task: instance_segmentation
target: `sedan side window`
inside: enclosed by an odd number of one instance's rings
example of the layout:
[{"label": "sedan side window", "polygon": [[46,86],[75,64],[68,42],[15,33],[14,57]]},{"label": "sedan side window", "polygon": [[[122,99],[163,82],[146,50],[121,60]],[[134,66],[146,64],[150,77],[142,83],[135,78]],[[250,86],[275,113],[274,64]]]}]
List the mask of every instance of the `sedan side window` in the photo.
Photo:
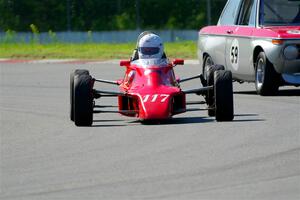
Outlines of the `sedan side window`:
[{"label": "sedan side window", "polygon": [[241,25],[249,25],[253,26],[255,25],[256,9],[255,1],[253,0],[243,0],[241,8],[239,15],[238,24]]},{"label": "sedan side window", "polygon": [[226,5],[219,20],[218,25],[234,25],[236,21],[237,15],[238,12],[237,12],[240,2],[240,0],[229,0]]}]

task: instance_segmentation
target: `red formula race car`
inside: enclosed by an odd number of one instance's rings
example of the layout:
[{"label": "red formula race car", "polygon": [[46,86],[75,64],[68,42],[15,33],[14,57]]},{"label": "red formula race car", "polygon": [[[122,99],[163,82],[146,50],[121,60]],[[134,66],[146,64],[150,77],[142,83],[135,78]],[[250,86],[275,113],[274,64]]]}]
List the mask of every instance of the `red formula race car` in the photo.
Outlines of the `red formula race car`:
[{"label": "red formula race car", "polygon": [[[187,111],[186,106],[186,94],[192,94],[203,95],[205,100],[203,103],[208,105],[207,109],[209,116],[215,116],[217,121],[230,121],[234,118],[233,109],[232,75],[230,71],[225,71],[222,66],[212,68],[208,73],[208,80],[206,80],[200,75],[183,79],[176,79],[173,68],[177,65],[183,65],[185,60],[177,59],[170,63],[167,58],[158,63],[145,60],[127,61],[121,61],[120,65],[125,67],[126,70],[124,78],[117,81],[111,81],[93,78],[87,70],[75,70],[70,77],[70,118],[78,126],[91,126],[93,122],[93,114],[101,112],[97,108],[96,99],[108,97],[118,97],[118,111],[120,114],[132,117],[136,117],[142,121],[159,121],[172,118],[172,116]],[[192,79],[199,79],[202,83],[203,87],[187,90],[180,89],[180,83]],[[96,82],[100,82],[104,83],[113,84],[118,86],[118,90],[114,91],[97,90],[94,86]]]},{"label": "red formula race car", "polygon": [[[233,111],[232,75],[230,71],[225,71],[223,66],[213,66],[208,71],[206,80],[200,75],[183,79],[176,79],[173,68],[177,65],[183,65],[184,61],[180,59],[175,59],[172,63],[166,57],[162,40],[158,35],[150,31],[145,31],[138,36],[137,47],[129,61],[121,61],[120,65],[126,67],[125,77],[116,81],[111,81],[93,78],[87,70],[76,70],[71,75],[70,87],[71,101],[70,105],[71,109],[70,116],[77,126],[90,126],[93,122],[93,113],[102,112],[93,108],[100,107],[95,104],[95,99],[103,97],[118,97],[118,105],[120,114],[133,117],[137,117],[142,121],[159,121],[169,119],[174,115],[186,112],[186,94],[193,93],[204,96],[208,107],[208,115],[215,116],[217,121],[228,121],[232,120],[234,116]],[[198,78],[201,80],[203,87],[190,90],[181,90],[179,83]],[[118,85],[119,91],[107,91],[94,89],[94,82],[99,82]]]}]

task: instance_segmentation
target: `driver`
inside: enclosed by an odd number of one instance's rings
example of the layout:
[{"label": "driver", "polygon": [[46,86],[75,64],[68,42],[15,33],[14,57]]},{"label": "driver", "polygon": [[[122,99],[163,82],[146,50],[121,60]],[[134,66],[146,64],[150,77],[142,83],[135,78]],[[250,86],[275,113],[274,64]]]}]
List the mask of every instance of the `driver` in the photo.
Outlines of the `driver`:
[{"label": "driver", "polygon": [[149,31],[144,31],[146,32],[141,33],[139,37],[138,36],[137,47],[134,52],[131,60],[133,61],[139,59],[162,59],[166,58],[164,51],[164,48],[162,40],[158,35],[153,33]]}]

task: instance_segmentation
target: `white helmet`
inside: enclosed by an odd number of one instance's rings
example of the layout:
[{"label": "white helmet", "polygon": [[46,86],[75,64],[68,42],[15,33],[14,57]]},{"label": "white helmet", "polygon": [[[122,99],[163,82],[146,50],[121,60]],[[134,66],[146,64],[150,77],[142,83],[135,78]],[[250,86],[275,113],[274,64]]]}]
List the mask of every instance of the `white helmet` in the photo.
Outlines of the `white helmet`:
[{"label": "white helmet", "polygon": [[150,33],[141,37],[138,42],[138,54],[140,59],[149,59],[153,58],[158,59],[162,58],[164,50],[163,43],[161,39],[158,35],[151,33]]}]

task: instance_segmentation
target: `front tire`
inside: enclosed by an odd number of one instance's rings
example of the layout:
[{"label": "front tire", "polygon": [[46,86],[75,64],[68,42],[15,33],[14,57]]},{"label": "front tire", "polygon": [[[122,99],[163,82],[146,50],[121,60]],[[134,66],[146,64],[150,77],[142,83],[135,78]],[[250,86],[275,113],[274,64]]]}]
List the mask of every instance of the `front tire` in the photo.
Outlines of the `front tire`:
[{"label": "front tire", "polygon": [[280,76],[275,70],[272,63],[268,60],[264,52],[260,52],[258,55],[255,65],[255,84],[256,90],[258,94],[263,96],[270,95],[276,95],[278,91],[280,80]]},{"label": "front tire", "polygon": [[215,72],[214,73],[214,89],[215,99],[214,97],[215,105],[215,116],[217,121],[232,121],[234,117],[233,93],[232,80],[232,73],[229,71],[223,70],[219,70]]},{"label": "front tire", "polygon": [[73,121],[74,121],[74,76],[77,75],[89,75],[89,71],[88,70],[80,69],[76,69],[75,71],[70,74],[70,120]]},{"label": "front tire", "polygon": [[83,74],[85,75],[76,75],[74,78],[74,121],[76,126],[91,126],[93,121],[93,91],[92,93],[93,87],[93,81],[91,76],[89,75]]}]

